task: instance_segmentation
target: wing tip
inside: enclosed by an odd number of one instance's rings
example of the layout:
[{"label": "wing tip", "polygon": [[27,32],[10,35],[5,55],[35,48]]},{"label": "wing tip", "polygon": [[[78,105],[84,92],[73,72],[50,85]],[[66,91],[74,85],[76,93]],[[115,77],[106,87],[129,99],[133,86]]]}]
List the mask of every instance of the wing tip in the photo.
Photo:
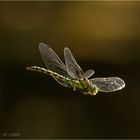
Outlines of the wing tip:
[{"label": "wing tip", "polygon": [[47,44],[43,42],[40,42],[38,46],[39,47],[39,51],[40,50],[45,47],[49,48]]},{"label": "wing tip", "polygon": [[125,86],[126,85],[124,80],[118,77],[116,77],[119,81],[119,83],[120,81],[123,89]]},{"label": "wing tip", "polygon": [[71,50],[67,47],[64,48],[64,53],[65,51],[69,51]]}]

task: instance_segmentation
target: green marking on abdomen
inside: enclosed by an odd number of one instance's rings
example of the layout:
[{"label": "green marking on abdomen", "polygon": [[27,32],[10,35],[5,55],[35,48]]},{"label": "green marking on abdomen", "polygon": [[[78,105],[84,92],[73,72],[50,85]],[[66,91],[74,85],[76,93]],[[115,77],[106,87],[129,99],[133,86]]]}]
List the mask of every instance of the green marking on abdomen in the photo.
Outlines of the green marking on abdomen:
[{"label": "green marking on abdomen", "polygon": [[61,78],[67,81],[70,81],[70,79],[63,76],[57,73],[50,70],[48,70],[44,68],[36,66],[28,66],[27,69],[28,70],[36,71],[39,72],[50,75],[52,76]]}]

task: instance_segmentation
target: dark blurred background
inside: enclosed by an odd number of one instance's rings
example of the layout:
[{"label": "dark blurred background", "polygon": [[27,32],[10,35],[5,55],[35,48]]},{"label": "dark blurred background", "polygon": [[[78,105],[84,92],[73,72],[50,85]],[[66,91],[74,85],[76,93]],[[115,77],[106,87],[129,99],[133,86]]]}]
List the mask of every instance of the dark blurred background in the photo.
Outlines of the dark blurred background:
[{"label": "dark blurred background", "polygon": [[[0,2],[0,138],[86,138],[140,138],[140,81],[140,2],[86,2],[81,2]],[[38,49],[38,42],[44,42],[50,45],[59,56],[63,60],[63,50],[66,46],[71,49],[78,63],[84,70],[91,69],[95,69],[94,77],[103,77],[118,76],[125,80],[126,86],[123,90],[112,93],[99,93],[95,96],[86,96],[67,88],[60,86],[55,80],[48,76],[37,72],[26,71],[26,66],[35,65],[45,67],[41,56]]]}]

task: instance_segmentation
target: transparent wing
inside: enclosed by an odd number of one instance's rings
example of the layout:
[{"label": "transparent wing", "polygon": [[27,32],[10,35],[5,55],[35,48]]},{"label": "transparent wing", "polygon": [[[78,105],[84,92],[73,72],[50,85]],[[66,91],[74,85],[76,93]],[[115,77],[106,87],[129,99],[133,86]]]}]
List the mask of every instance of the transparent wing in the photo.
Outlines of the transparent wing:
[{"label": "transparent wing", "polygon": [[84,72],[83,71],[77,63],[72,53],[69,48],[65,48],[64,50],[64,54],[66,66],[67,71],[69,75],[75,79],[79,79],[77,80],[82,79],[84,78]]},{"label": "transparent wing", "polygon": [[47,68],[48,69],[59,74],[69,78],[69,75],[67,73],[66,66],[64,64],[57,55],[51,48],[49,48],[47,44],[43,43],[39,43],[39,49],[45,64]]},{"label": "transparent wing", "polygon": [[61,85],[65,87],[67,87],[72,88],[72,87],[68,80],[67,81],[64,77],[54,76],[52,75],[55,80]]},{"label": "transparent wing", "polygon": [[88,70],[84,73],[84,77],[88,79],[89,78],[95,73],[95,71],[91,69]]},{"label": "transparent wing", "polygon": [[94,78],[89,80],[93,83],[91,84],[95,84],[99,89],[99,91],[104,92],[112,92],[117,90],[121,90],[124,86],[125,88],[125,82],[121,79],[118,77],[110,77],[106,78]]}]

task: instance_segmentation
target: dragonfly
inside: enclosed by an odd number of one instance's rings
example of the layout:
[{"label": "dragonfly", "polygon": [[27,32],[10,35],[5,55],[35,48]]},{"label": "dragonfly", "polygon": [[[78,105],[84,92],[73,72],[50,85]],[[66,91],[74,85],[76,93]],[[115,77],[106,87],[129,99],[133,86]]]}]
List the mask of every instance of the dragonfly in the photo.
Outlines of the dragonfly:
[{"label": "dragonfly", "polygon": [[35,71],[50,75],[51,76],[61,85],[65,87],[72,88],[75,92],[75,90],[79,91],[85,95],[95,95],[99,92],[97,91],[104,92],[113,92],[119,90],[120,90],[125,87],[125,81],[118,77],[97,78],[89,78],[96,72],[92,69],[90,69],[85,72],[83,71],[76,61],[73,54],[72,54],[71,50],[67,47],[64,48],[64,51],[65,65],[61,60],[53,50],[53,49],[48,46],[47,44],[43,43],[39,43],[39,50],[46,66],[46,68],[44,68],[36,66],[29,66],[28,65],[27,70],[30,70]]}]

